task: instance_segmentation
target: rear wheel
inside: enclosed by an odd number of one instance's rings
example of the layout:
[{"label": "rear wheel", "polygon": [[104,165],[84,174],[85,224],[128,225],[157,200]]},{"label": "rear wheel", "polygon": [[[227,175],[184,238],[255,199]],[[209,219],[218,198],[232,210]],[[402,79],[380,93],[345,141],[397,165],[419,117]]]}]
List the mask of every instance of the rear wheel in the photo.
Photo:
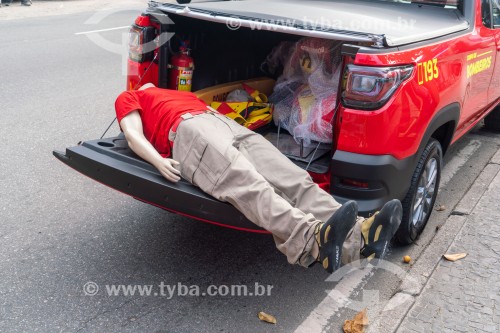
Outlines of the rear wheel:
[{"label": "rear wheel", "polygon": [[486,128],[491,130],[500,132],[500,106],[497,106],[490,114],[485,117],[485,126]]},{"label": "rear wheel", "polygon": [[433,209],[437,194],[441,175],[442,159],[442,149],[440,144],[436,139],[431,139],[427,144],[420,158],[412,178],[410,188],[405,198],[402,202],[403,208],[403,218],[397,234],[397,238],[401,244],[412,244],[421,233],[425,227]]}]

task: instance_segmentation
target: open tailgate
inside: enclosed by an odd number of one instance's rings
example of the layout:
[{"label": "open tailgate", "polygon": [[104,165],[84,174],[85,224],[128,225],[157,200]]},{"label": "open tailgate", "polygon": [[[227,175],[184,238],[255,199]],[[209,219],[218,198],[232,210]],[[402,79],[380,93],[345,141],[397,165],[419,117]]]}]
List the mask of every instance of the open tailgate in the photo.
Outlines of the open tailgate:
[{"label": "open tailgate", "polygon": [[201,220],[206,222],[242,230],[263,233],[268,233],[249,221],[237,210],[229,204],[221,202],[204,193],[198,188],[183,180],[176,183],[166,181],[155,168],[141,159],[130,150],[124,137],[121,135],[116,137],[87,141],[75,147],[67,148],[65,153],[57,151],[53,151],[54,156],[67,165],[79,172],[101,183],[135,198],[166,210]]}]

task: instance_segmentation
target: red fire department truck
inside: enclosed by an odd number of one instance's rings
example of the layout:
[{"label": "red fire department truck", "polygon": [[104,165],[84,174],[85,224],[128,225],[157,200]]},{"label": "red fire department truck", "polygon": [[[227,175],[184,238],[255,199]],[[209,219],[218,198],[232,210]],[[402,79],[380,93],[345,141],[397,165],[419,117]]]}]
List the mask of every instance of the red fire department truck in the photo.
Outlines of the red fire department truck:
[{"label": "red fire department truck", "polygon": [[[170,61],[179,50],[180,42],[188,43],[194,64],[194,72],[185,74],[191,79],[192,91],[201,93],[205,99],[217,99],[218,86],[236,82],[262,82],[261,77],[269,75],[261,65],[274,47],[284,41],[297,41],[305,37],[342,41],[341,74],[338,83],[338,101],[334,114],[332,143],[327,154],[311,163],[294,162],[309,170],[314,180],[341,202],[351,199],[358,201],[361,214],[369,214],[394,197],[402,200],[405,214],[397,237],[402,243],[411,243],[422,231],[432,211],[439,186],[443,155],[449,147],[483,119],[487,128],[500,131],[500,6],[498,0],[420,0],[416,1],[356,0],[309,1],[305,0],[249,0],[245,1],[218,1],[175,4],[150,1],[149,6],[132,24],[128,65],[127,89],[136,89],[149,81],[160,87],[169,87]],[[167,181],[150,165],[131,152],[123,136],[118,136],[84,142],[63,152],[54,151],[54,155],[67,165],[97,181],[140,200],[173,212],[218,225],[255,232],[265,232],[251,223],[229,204],[217,201],[185,181],[174,184]],[[275,127],[269,126],[264,131],[276,131]]]}]

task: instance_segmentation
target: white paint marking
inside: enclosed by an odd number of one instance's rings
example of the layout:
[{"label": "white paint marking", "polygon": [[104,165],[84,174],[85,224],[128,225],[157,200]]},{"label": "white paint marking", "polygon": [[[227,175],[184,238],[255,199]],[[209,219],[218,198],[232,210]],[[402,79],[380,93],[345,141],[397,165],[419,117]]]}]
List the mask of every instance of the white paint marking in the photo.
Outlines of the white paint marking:
[{"label": "white paint marking", "polygon": [[478,140],[472,140],[469,144],[457,153],[445,166],[442,171],[441,178],[440,187],[445,187],[448,183],[453,177],[460,169],[471,157],[479,148],[481,146],[481,142]]},{"label": "white paint marking", "polygon": [[96,33],[101,32],[117,30],[125,29],[130,28],[130,25],[127,26],[117,27],[105,29],[97,30],[82,32],[75,33],[75,35],[80,35]]},{"label": "white paint marking", "polygon": [[351,273],[344,276],[340,282],[327,295],[321,302],[309,315],[293,333],[319,333],[324,331],[331,317],[335,316],[351,299],[351,295],[356,289],[360,288],[366,277],[370,275],[374,270],[373,266],[367,266],[366,268],[356,270]]}]

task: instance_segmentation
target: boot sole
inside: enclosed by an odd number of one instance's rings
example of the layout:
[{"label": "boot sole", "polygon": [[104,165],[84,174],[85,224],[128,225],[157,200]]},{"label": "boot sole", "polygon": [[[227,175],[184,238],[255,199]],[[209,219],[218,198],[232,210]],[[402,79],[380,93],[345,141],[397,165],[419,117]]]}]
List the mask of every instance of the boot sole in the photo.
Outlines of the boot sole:
[{"label": "boot sole", "polygon": [[349,201],[336,211],[332,217],[327,221],[320,232],[320,261],[325,269],[330,273],[332,273],[341,267],[342,250],[343,244],[349,232],[354,226],[356,222],[358,210],[356,201]]},{"label": "boot sole", "polygon": [[[377,215],[374,222],[373,229],[370,230],[369,234],[368,245],[361,250],[361,254],[367,258],[369,262],[374,259],[383,259],[387,253],[392,239],[396,233],[400,225],[402,216],[402,208],[401,203],[397,200],[393,200],[388,202]],[[380,226],[381,228],[380,235],[377,241],[374,240],[376,231]],[[386,224],[385,221],[389,221]]]}]

